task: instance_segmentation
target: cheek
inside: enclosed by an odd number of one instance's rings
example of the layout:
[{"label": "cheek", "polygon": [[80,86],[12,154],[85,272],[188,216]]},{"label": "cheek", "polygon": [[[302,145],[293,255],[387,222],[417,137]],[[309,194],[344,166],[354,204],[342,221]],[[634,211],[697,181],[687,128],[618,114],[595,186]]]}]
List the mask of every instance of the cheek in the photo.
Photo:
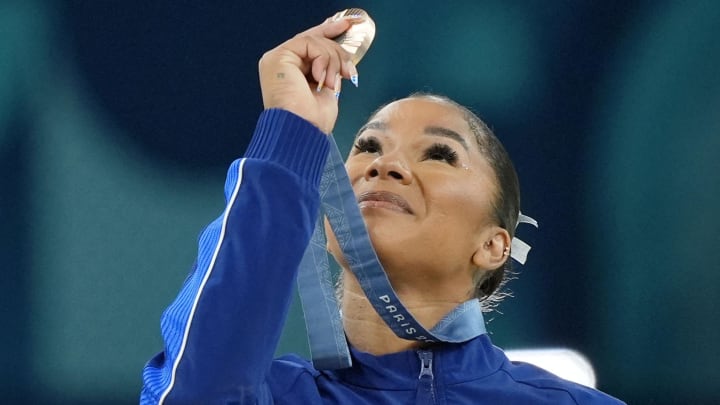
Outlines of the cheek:
[{"label": "cheek", "polygon": [[360,178],[364,177],[365,169],[370,162],[366,162],[367,158],[363,159],[363,158],[359,156],[355,156],[348,159],[345,164],[345,168],[352,185]]},{"label": "cheek", "polygon": [[452,227],[458,232],[464,229],[471,231],[478,229],[486,221],[489,216],[489,210],[490,206],[488,194],[482,191],[482,186],[474,182],[470,184],[463,182],[456,182],[446,181],[444,185],[434,189],[432,195],[429,199],[429,206],[435,208],[437,221],[444,221],[446,227]]}]

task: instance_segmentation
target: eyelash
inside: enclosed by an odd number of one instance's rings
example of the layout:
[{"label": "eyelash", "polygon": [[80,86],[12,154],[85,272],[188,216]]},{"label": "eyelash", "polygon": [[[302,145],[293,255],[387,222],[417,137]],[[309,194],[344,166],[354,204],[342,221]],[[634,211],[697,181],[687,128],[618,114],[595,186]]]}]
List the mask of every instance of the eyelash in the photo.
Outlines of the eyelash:
[{"label": "eyelash", "polygon": [[377,139],[373,137],[369,137],[363,138],[357,140],[354,146],[356,153],[381,153],[382,151],[381,145]]},{"label": "eyelash", "polygon": [[455,165],[458,159],[458,154],[449,146],[445,144],[436,143],[426,150],[423,158],[430,160],[439,160],[446,161],[448,164]]},{"label": "eyelash", "polygon": [[[430,146],[425,152],[423,156],[423,160],[435,160],[444,161],[451,165],[456,165],[458,158],[458,154],[448,145],[440,143],[437,143]],[[373,154],[378,153],[382,153],[382,147],[379,141],[373,137],[359,138],[354,145],[355,154],[364,153],[369,153]]]}]

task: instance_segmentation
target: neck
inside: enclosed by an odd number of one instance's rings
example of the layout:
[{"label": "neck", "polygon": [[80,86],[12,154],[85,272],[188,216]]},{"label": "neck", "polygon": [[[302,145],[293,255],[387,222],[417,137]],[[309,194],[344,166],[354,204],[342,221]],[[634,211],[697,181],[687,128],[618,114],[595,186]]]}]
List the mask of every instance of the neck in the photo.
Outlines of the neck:
[{"label": "neck", "polygon": [[[402,339],[396,336],[374,309],[362,290],[356,278],[350,271],[344,270],[342,305],[344,329],[350,343],[355,348],[374,355],[380,355],[409,350],[421,347],[422,343],[417,341]],[[454,299],[429,298],[427,292],[410,288],[405,288],[397,292],[400,299],[417,321],[427,329],[431,329],[448,313],[466,299],[462,296]]]}]

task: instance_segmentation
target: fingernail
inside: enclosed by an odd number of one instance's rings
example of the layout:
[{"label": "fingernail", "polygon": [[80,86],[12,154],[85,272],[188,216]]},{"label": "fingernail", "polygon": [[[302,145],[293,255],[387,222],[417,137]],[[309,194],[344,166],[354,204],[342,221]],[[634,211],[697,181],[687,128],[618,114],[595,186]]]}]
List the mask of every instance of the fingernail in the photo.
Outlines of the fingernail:
[{"label": "fingernail", "polygon": [[341,86],[341,80],[342,78],[340,74],[338,73],[335,78],[335,82],[334,86],[335,94],[336,99],[339,99]]},{"label": "fingernail", "polygon": [[348,69],[350,73],[350,80],[353,85],[357,88],[358,86],[358,81],[359,77],[358,73],[354,64],[350,61],[349,63],[348,61]]},{"label": "fingernail", "polygon": [[323,88],[327,73],[326,69],[325,71],[324,69],[319,80],[318,81],[318,85],[316,89],[316,92],[320,92],[322,89]]}]

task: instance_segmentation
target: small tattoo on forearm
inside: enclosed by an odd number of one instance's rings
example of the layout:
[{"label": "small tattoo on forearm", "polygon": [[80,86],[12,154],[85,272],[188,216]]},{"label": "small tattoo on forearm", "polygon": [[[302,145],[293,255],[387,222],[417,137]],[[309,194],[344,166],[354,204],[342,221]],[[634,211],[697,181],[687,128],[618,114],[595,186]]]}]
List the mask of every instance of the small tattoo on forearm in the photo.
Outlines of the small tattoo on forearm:
[{"label": "small tattoo on forearm", "polygon": [[285,78],[285,74],[282,72],[278,73],[277,73],[276,77],[279,79],[283,79]]}]

